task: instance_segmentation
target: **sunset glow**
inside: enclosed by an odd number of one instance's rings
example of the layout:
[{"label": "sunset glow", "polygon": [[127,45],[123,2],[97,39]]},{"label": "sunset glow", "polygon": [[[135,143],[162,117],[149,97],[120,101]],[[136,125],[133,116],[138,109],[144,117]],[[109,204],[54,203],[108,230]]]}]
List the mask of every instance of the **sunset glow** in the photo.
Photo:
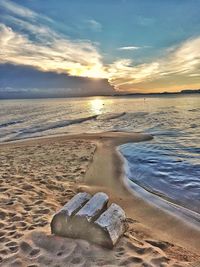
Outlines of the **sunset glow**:
[{"label": "sunset glow", "polygon": [[[18,1],[0,0],[0,44],[1,48],[0,63],[2,67],[9,64],[16,67],[22,66],[35,69],[40,72],[51,72],[55,75],[60,74],[66,74],[66,76],[79,77],[95,79],[105,79],[113,89],[113,93],[131,93],[174,92],[186,89],[200,89],[200,34],[198,30],[200,26],[200,21],[196,15],[197,7],[193,5],[191,1],[173,2],[174,8],[162,1],[152,2],[152,7],[147,15],[145,6],[136,0],[124,2],[117,0],[118,4],[113,5],[102,0],[97,9],[95,3],[82,3],[78,0],[80,10],[85,8],[89,10],[83,17],[78,13],[76,3],[70,3],[70,10],[75,16],[70,17],[70,13],[63,15],[63,10],[68,10],[68,2],[61,1],[57,7],[54,2],[49,1],[49,6],[38,0],[24,3]],[[176,8],[180,9],[183,13],[187,11],[188,17],[177,16]],[[131,16],[125,16],[124,24],[117,18],[121,14],[129,14],[131,10]],[[171,17],[170,21],[166,20],[169,12]],[[192,23],[192,18],[196,18],[194,27]],[[174,35],[168,28],[174,29]],[[44,13],[39,11],[40,6]],[[54,8],[57,12],[53,13]]]}]

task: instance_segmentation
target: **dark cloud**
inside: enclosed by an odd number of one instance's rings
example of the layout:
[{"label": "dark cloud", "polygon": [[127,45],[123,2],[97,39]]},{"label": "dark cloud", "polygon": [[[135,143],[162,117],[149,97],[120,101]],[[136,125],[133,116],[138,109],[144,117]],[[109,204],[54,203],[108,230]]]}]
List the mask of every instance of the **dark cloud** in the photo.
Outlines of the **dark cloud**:
[{"label": "dark cloud", "polygon": [[17,66],[9,64],[0,64],[0,98],[14,98],[55,97],[87,96],[100,95],[111,95],[115,92],[112,86],[108,83],[107,79],[94,79],[82,77],[78,77],[70,76],[66,74],[60,74],[52,72],[43,72],[35,69],[31,67],[21,66]]}]

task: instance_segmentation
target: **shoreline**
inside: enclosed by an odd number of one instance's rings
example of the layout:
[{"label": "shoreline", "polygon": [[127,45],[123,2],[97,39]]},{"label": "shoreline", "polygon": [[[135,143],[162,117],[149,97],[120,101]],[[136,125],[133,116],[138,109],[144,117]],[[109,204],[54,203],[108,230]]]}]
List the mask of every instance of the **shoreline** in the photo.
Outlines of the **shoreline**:
[{"label": "shoreline", "polygon": [[[193,223],[195,224],[200,222],[200,214],[174,202],[169,198],[162,195],[158,194],[154,191],[148,190],[148,188],[145,188],[138,183],[132,181],[127,178],[125,170],[126,168],[126,159],[121,152],[119,146],[126,143],[130,142],[134,142],[147,141],[153,139],[153,135],[149,134],[126,132],[114,131],[107,131],[109,132],[93,133],[85,133],[75,134],[71,133],[55,134],[46,136],[42,136],[19,139],[8,141],[0,142],[0,147],[5,145],[6,146],[12,144],[18,144],[23,145],[24,142],[29,142],[28,143],[32,142],[39,141],[45,140],[49,142],[52,139],[56,140],[57,138],[61,139],[72,140],[81,138],[82,139],[91,140],[95,140],[103,138],[112,138],[114,132],[114,138],[118,138],[114,141],[115,145],[112,149],[115,149],[120,159],[122,165],[122,169],[121,174],[123,177],[122,179],[125,184],[127,190],[131,192],[131,194],[138,194],[138,196],[144,198],[148,202],[152,201],[156,205],[157,205],[167,211],[172,212],[172,215],[175,215],[176,212],[179,213],[179,217],[181,217],[187,222],[188,219],[194,219]],[[134,141],[128,137],[132,134],[139,136],[139,135],[143,136],[144,140],[140,139]],[[121,136],[116,136],[115,134],[119,135]],[[124,140],[119,140],[122,138]]]},{"label": "shoreline", "polygon": [[[131,189],[128,185],[124,170],[124,160],[117,148],[120,144],[131,142],[137,142],[139,141],[133,138],[134,134],[131,134],[124,139],[123,134],[119,140],[109,140],[108,143],[100,144],[95,153],[93,163],[86,174],[85,183],[91,187],[93,185],[93,190],[86,187],[83,188],[91,192],[95,192],[102,189],[113,195],[113,200],[123,207],[129,216],[137,220],[144,222],[147,228],[154,229],[156,224],[157,228],[154,234],[159,238],[163,238],[170,242],[174,242],[198,253],[200,249],[200,228],[196,225],[200,223],[197,221],[191,222],[187,216],[181,218],[182,212],[178,214],[178,210],[173,207],[170,209],[171,202],[167,203],[162,199],[159,201],[155,195],[151,194],[152,198],[145,197],[136,190]],[[104,161],[108,164],[109,160],[114,169],[110,169],[102,166],[105,166]],[[109,179],[101,179],[102,173],[106,176],[106,171],[110,175]],[[138,206],[133,209],[131,205],[126,206],[127,202],[133,203]],[[147,141],[151,139],[140,139],[140,141]],[[102,158],[105,158],[105,154],[107,157],[102,163]],[[98,166],[101,166],[101,173],[98,169]],[[113,151],[109,155],[109,148]],[[118,176],[118,183],[116,183],[116,176]],[[156,197],[156,202],[151,200]],[[122,197],[126,199],[123,201]],[[159,206],[160,203],[164,205]],[[149,136],[148,134],[143,136]],[[117,193],[118,196],[114,195]]]},{"label": "shoreline", "polygon": [[[151,140],[153,136],[146,134],[138,133],[116,132],[106,132],[95,134],[72,134],[29,139],[12,142],[0,143],[0,150],[12,148],[13,150],[17,149],[26,151],[30,147],[36,147],[36,150],[32,152],[39,156],[42,154],[37,150],[43,148],[46,155],[43,159],[47,160],[48,152],[44,147],[47,146],[54,151],[53,161],[55,156],[59,162],[61,152],[58,152],[55,147],[57,146],[61,149],[63,156],[67,153],[75,154],[71,150],[71,143],[76,144],[76,154],[80,154],[78,142],[83,145],[87,143],[92,143],[96,145],[94,152],[84,175],[83,179],[74,184],[69,184],[73,191],[68,195],[72,196],[75,192],[84,191],[91,193],[99,191],[104,191],[109,195],[110,201],[115,202],[124,208],[128,218],[130,228],[125,237],[131,242],[145,245],[149,242],[146,240],[154,238],[158,244],[157,246],[159,249],[161,240],[166,244],[170,244],[171,249],[164,251],[176,259],[184,259],[184,254],[190,259],[194,258],[200,261],[200,229],[178,217],[168,213],[163,207],[157,206],[152,203],[136,190],[130,189],[125,176],[124,167],[125,162],[117,148],[121,144],[132,142],[138,142]],[[66,201],[66,197],[59,196],[57,204],[53,204],[54,210],[60,207],[60,202]],[[78,170],[82,165],[81,161],[77,161],[74,168]],[[49,191],[50,199],[51,204],[54,197]],[[125,242],[123,237],[118,246]],[[197,256],[190,256],[190,252]],[[60,186],[64,184],[61,179]],[[26,162],[29,159],[24,156]],[[53,176],[50,181],[54,182]],[[47,226],[45,231],[49,232]],[[58,173],[55,168],[55,175]],[[46,181],[41,180],[42,184]],[[76,176],[77,171],[73,174]],[[127,251],[127,245],[125,247]],[[161,250],[159,253],[163,253]],[[188,260],[190,263],[192,260]]]},{"label": "shoreline", "polygon": [[134,193],[145,200],[153,205],[157,206],[161,208],[161,206],[164,211],[171,213],[174,217],[175,216],[184,220],[184,222],[193,224],[194,228],[196,225],[197,229],[199,229],[200,223],[200,214],[181,205],[180,205],[166,196],[161,194],[158,194],[157,192],[144,187],[138,183],[134,181],[132,181],[126,176],[126,172],[127,164],[126,159],[120,151],[119,146],[116,151],[120,154],[119,155],[122,160],[124,168],[124,172],[123,178],[124,176],[124,182],[129,190],[134,194]]}]

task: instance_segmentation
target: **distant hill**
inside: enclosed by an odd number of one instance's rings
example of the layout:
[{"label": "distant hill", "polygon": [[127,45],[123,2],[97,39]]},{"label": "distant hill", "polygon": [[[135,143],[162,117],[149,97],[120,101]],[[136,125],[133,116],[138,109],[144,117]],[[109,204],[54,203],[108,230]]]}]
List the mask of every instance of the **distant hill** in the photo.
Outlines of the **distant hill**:
[{"label": "distant hill", "polygon": [[200,93],[200,89],[192,89],[194,90],[190,89],[186,89],[188,90],[183,90],[179,93],[186,94],[190,93],[189,94],[193,93],[197,94],[195,93]]},{"label": "distant hill", "polygon": [[185,89],[178,92],[169,92],[153,93],[126,93],[114,94],[114,96],[138,96],[142,95],[144,96],[159,95],[172,95],[187,94],[198,94],[200,93],[200,89]]}]

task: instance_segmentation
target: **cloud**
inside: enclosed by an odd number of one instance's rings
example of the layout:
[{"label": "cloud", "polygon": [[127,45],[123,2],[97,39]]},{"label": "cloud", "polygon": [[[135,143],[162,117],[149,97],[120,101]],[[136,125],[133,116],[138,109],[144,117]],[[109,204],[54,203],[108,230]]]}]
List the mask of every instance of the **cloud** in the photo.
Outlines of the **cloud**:
[{"label": "cloud", "polygon": [[[0,0],[0,7],[7,11],[11,12],[12,16],[4,12],[2,16],[4,23],[0,23],[0,45],[1,49],[0,54],[0,63],[8,63],[12,64],[32,66],[40,70],[47,71],[53,71],[59,73],[66,73],[70,75],[76,76],[96,78],[104,78],[107,76],[102,63],[102,58],[98,50],[97,45],[88,40],[72,40],[68,37],[53,30],[46,25],[45,20],[50,19],[29,9],[16,4],[10,1],[4,1]],[[90,24],[97,28],[101,26],[94,20],[89,20]]]},{"label": "cloud", "polygon": [[[0,63],[7,63],[32,66],[43,71],[54,71],[60,73],[67,73],[71,75],[76,76],[99,78],[104,78],[106,74],[103,69],[101,60],[101,56],[94,45],[89,41],[83,41],[79,40],[73,41],[58,35],[54,32],[50,35],[46,28],[43,28],[43,36],[42,41],[32,41],[25,35],[14,31],[9,27],[3,24],[0,24],[0,45],[1,49],[0,56]],[[33,32],[37,29],[34,27]],[[37,31],[41,32],[41,28]]]},{"label": "cloud", "polygon": [[15,3],[9,0],[0,0],[0,8],[2,8],[9,13],[10,13],[16,16],[31,20],[42,17],[44,19],[48,21],[52,21],[51,19],[44,15],[39,14],[31,10],[30,9]]},{"label": "cloud", "polygon": [[132,50],[137,50],[141,48],[137,46],[125,46],[123,47],[119,47],[118,50],[129,50],[127,51]]},{"label": "cloud", "polygon": [[151,91],[156,91],[162,88],[170,89],[174,90],[175,86],[181,89],[188,85],[193,87],[196,82],[196,86],[200,86],[200,81],[194,79],[200,71],[200,37],[195,37],[197,38],[190,39],[184,42],[177,47],[174,47],[170,49],[165,57],[156,59],[152,62],[134,65],[131,59],[121,59],[114,62],[108,67],[109,78],[109,82],[117,89],[121,91],[138,91],[138,89],[144,89],[144,92],[147,88]]},{"label": "cloud", "polygon": [[153,23],[154,25],[156,21],[155,18],[149,17],[138,16],[136,19],[136,20],[138,24],[139,25],[144,27],[148,27],[153,25]]},{"label": "cloud", "polygon": [[108,83],[107,79],[92,79],[84,77],[78,77],[70,76],[66,74],[60,74],[53,72],[44,72],[36,69],[32,67],[16,65],[4,64],[0,64],[0,98],[5,98],[46,97],[56,97],[77,96],[100,95],[98,94],[109,95],[114,93],[113,87]]},{"label": "cloud", "polygon": [[89,28],[95,31],[99,31],[98,32],[102,30],[102,25],[97,21],[93,19],[89,19],[91,20],[86,20],[86,24],[87,24]]},{"label": "cloud", "polygon": [[[53,21],[49,18],[19,5],[8,0],[6,1],[0,0],[0,8],[7,12],[2,12],[0,27],[0,64],[10,63],[9,64],[30,66],[42,71],[68,74],[74,76],[97,78],[105,78],[119,91],[126,91],[135,92],[142,91],[146,92],[151,91],[169,90],[182,89],[188,87],[200,87],[200,37],[190,39],[175,47],[165,50],[165,56],[161,58],[156,58],[150,61],[139,64],[135,64],[133,60],[121,58],[111,63],[104,64],[103,59],[97,44],[87,40],[73,40],[67,36],[53,30]],[[93,19],[86,21],[88,27],[95,31],[100,31],[102,28],[101,24]],[[125,51],[132,51],[146,47],[130,46],[118,47],[118,50]],[[50,28],[48,23],[52,23]]]},{"label": "cloud", "polygon": [[46,38],[47,40],[49,35],[52,39],[52,36],[56,37],[58,35],[48,27],[43,25],[38,22],[34,24],[34,23],[28,21],[24,21],[24,20],[19,18],[13,17],[9,15],[3,15],[2,17],[4,21],[8,26],[9,24],[10,28],[15,28],[15,32],[18,28],[18,30],[28,34],[34,35],[35,39],[40,40],[44,39],[46,42]]},{"label": "cloud", "polygon": [[9,12],[10,12],[18,16],[28,18],[26,17],[31,18],[37,17],[36,16],[37,14],[29,9],[21,6],[15,3],[8,0],[5,1],[1,0],[0,1],[0,7],[2,7]]}]

